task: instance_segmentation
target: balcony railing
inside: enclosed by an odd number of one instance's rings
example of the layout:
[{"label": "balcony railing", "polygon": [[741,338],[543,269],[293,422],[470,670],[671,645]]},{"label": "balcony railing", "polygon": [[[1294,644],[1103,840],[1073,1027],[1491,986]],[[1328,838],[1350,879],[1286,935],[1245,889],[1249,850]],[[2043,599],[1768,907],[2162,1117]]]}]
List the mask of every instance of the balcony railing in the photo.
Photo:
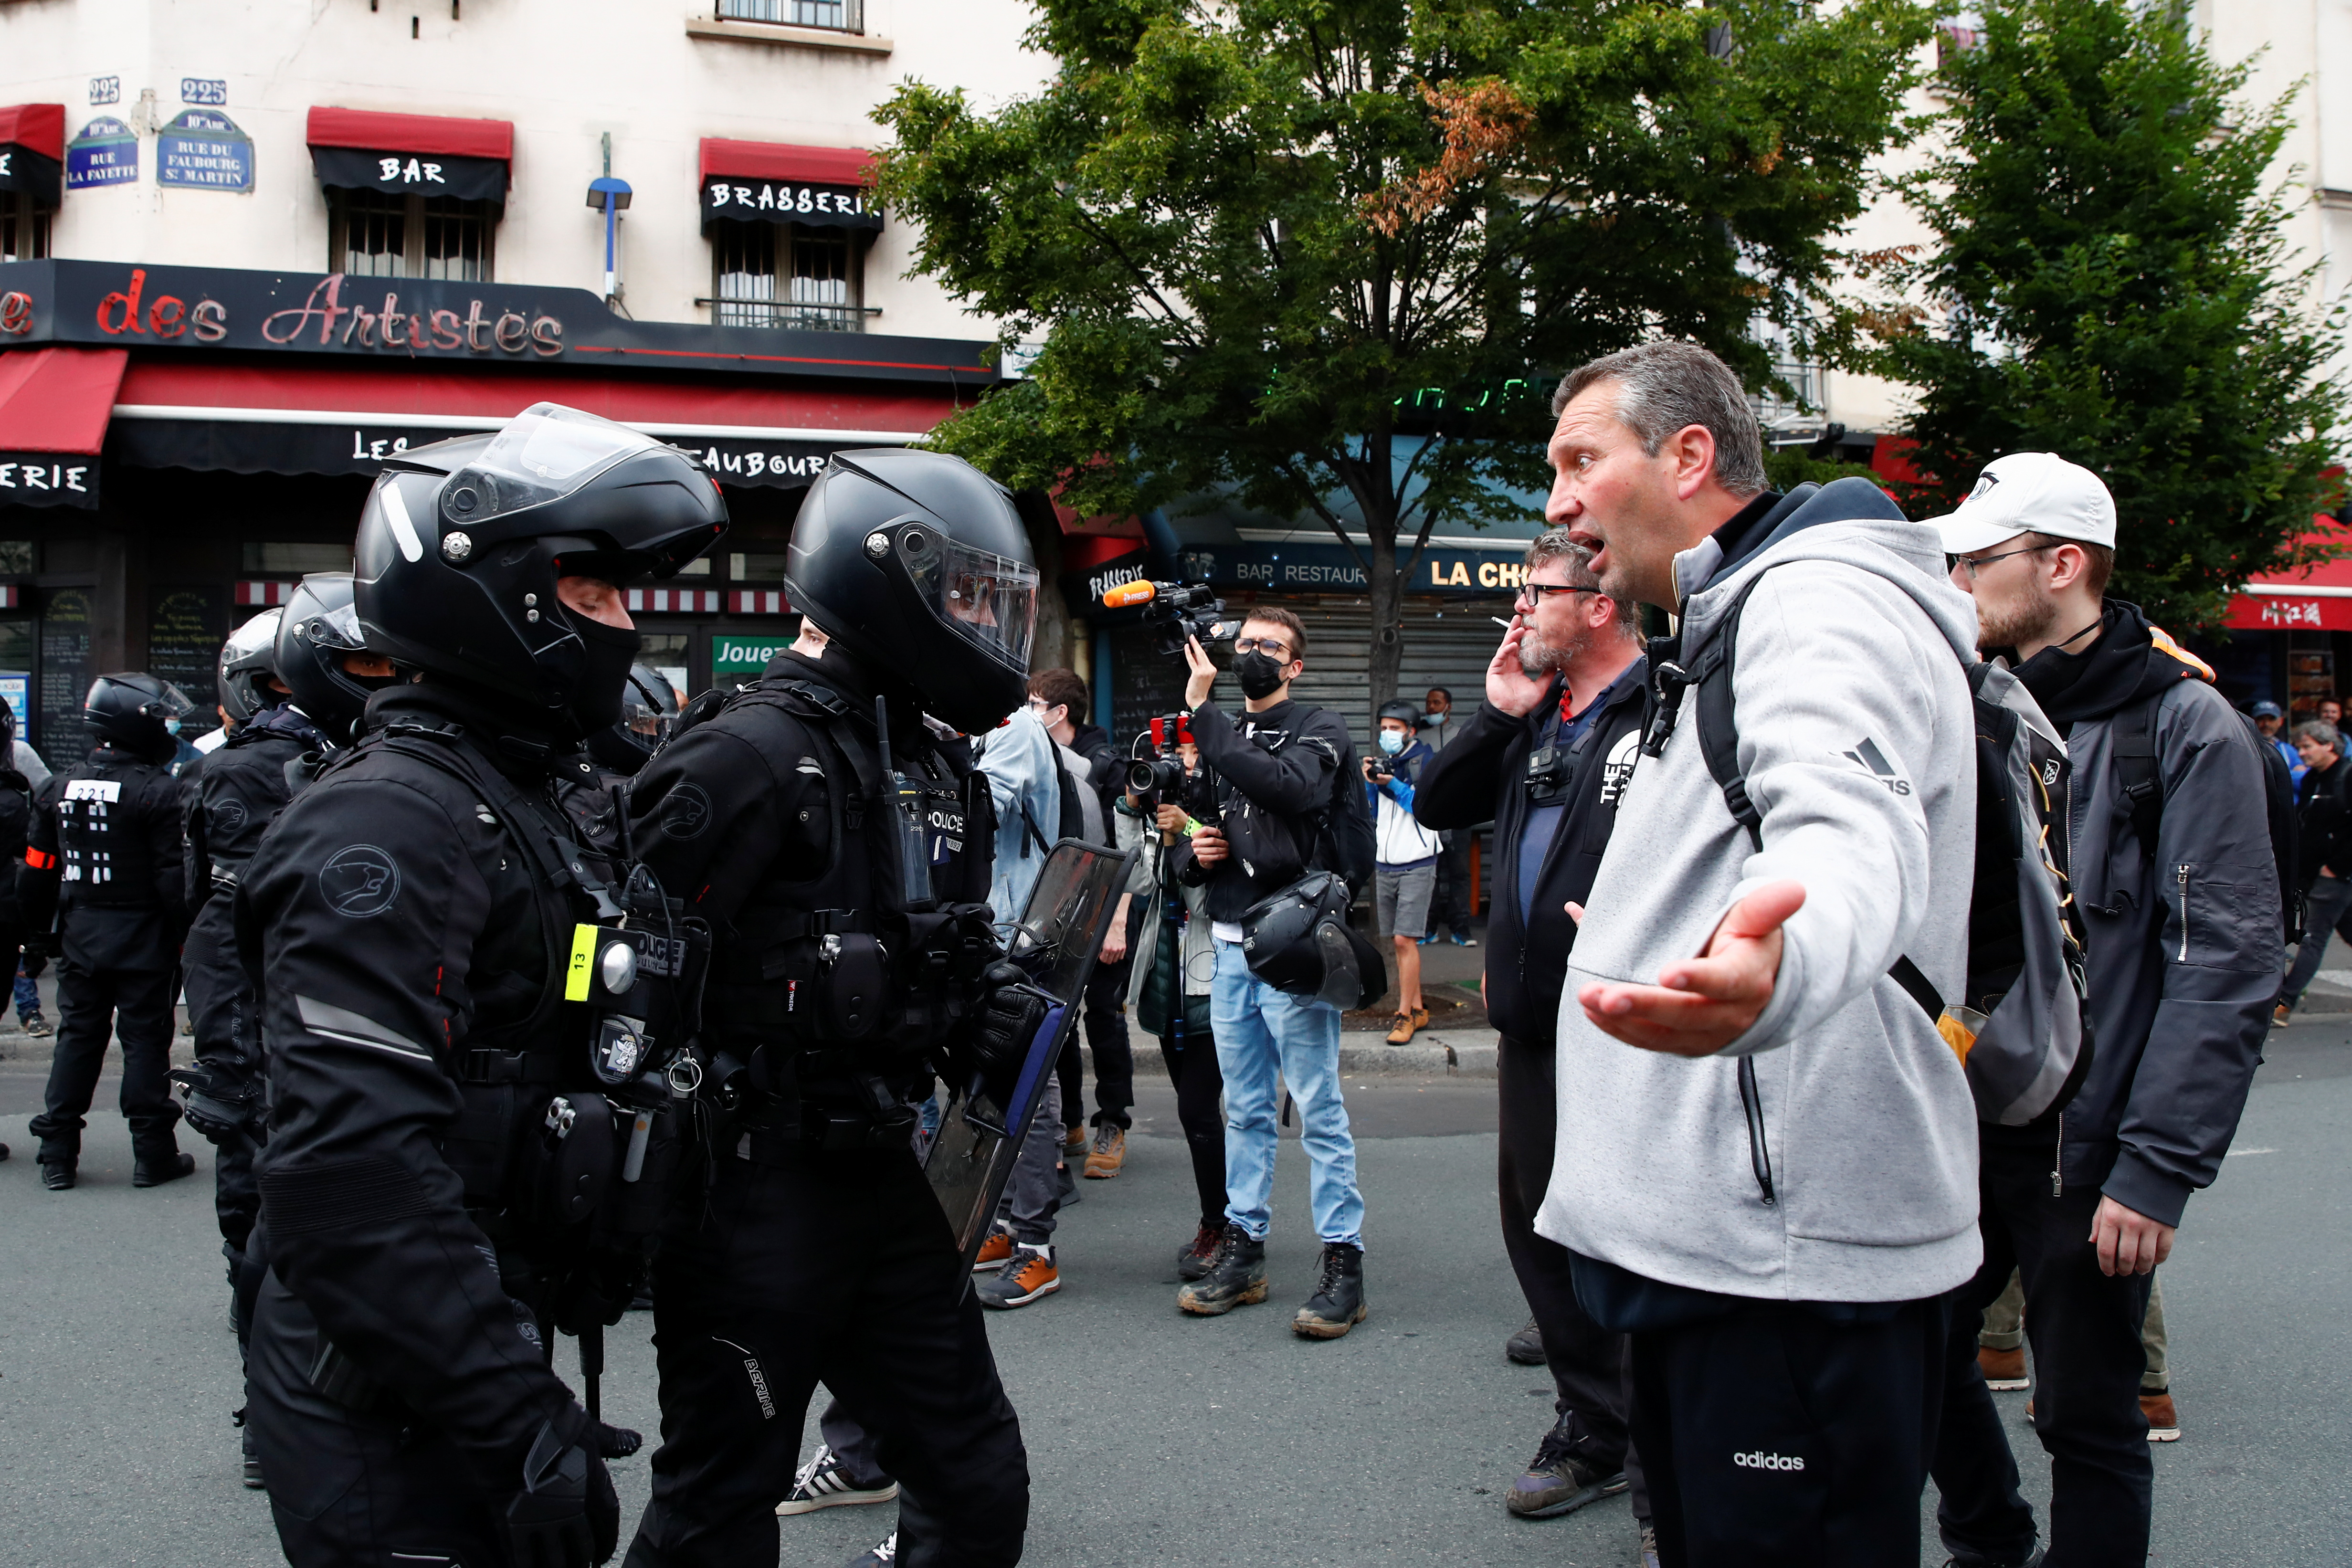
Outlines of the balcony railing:
[{"label": "balcony railing", "polygon": [[880,308],[835,304],[802,303],[721,298],[698,298],[697,303],[712,307],[714,326],[834,332],[863,332],[866,317],[881,314]]},{"label": "balcony railing", "polygon": [[852,33],[863,33],[863,0],[719,0],[717,14],[721,20],[758,22]]}]

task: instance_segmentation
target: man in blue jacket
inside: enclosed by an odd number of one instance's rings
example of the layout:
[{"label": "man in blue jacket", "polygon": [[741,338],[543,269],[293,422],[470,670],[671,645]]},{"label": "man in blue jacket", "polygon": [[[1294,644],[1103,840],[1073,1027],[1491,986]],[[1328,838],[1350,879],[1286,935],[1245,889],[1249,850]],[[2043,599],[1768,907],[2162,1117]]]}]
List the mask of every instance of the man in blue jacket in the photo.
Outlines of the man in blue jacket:
[{"label": "man in blue jacket", "polygon": [[1976,599],[1982,649],[2008,659],[2067,742],[2072,786],[2070,876],[2086,926],[2088,1003],[2095,1051],[2078,1092],[2059,1114],[2023,1127],[1982,1126],[1980,1194],[1984,1264],[1957,1299],[1935,1474],[1942,1541],[1961,1568],[2039,1563],[2033,1518],[1977,1359],[1977,1318],[2020,1270],[2037,1375],[2037,1434],[2053,1461],[2050,1564],[2141,1564],[2147,1559],[2153,1472],[2139,1395],[2146,1362],[2140,1335],[2153,1270],[2168,1255],[2189,1197],[2215,1178],[2243,1107],[2280,985],[2284,920],[2257,744],[2203,665],[2124,601],[2105,598],[2117,529],[2114,500],[2096,476],[2052,454],[2024,453],[1990,463],[1960,508],[1939,521],[1954,581]]}]

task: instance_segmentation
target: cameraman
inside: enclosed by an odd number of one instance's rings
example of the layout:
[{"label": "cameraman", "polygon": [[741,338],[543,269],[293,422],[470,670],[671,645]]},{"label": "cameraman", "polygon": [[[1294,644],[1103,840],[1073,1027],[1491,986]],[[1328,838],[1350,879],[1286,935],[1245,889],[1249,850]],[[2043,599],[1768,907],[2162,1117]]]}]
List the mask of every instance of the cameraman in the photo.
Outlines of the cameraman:
[{"label": "cameraman", "polygon": [[1252,973],[1242,946],[1241,917],[1253,904],[1298,880],[1308,869],[1350,741],[1344,720],[1333,713],[1292,703],[1289,685],[1304,668],[1305,630],[1296,613],[1265,605],[1250,611],[1235,639],[1234,670],[1245,701],[1238,724],[1207,698],[1219,672],[1196,640],[1186,640],[1192,733],[1213,784],[1218,821],[1195,832],[1173,855],[1179,882],[1205,888],[1203,903],[1216,946],[1211,1015],[1227,1103],[1225,1232],[1208,1274],[1181,1289],[1177,1303],[1186,1312],[1213,1316],[1266,1298],[1265,1248],[1277,1136],[1278,1078],[1297,1102],[1310,1166],[1310,1198],[1323,1249],[1318,1288],[1294,1317],[1293,1330],[1307,1337],[1339,1338],[1366,1315],[1361,1282],[1361,1197],[1356,1182],[1354,1147],[1339,1081],[1339,1010],[1326,1002],[1279,992]]}]

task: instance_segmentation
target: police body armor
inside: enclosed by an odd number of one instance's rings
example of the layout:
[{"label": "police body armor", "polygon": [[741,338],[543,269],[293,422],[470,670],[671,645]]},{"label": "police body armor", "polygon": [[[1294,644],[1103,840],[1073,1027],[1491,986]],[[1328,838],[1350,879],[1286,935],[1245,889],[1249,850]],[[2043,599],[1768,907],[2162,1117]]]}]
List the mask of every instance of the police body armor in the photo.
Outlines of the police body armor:
[{"label": "police body armor", "polygon": [[[893,769],[878,721],[816,681],[769,675],[719,705],[774,706],[821,742],[829,822],[827,868],[813,881],[771,883],[751,895],[718,944],[707,998],[721,1149],[763,1164],[791,1157],[793,1149],[905,1146],[917,1121],[911,1100],[949,1052],[985,993],[980,977],[1002,951],[986,901],[995,814],[985,779],[952,753],[935,748],[907,770]],[[683,716],[680,731],[719,709]]]},{"label": "police body armor", "polygon": [[692,1048],[709,948],[709,928],[667,898],[629,854],[584,850],[554,800],[528,794],[464,741],[463,727],[391,724],[315,769],[320,779],[378,747],[393,748],[466,785],[477,813],[496,817],[536,888],[546,961],[541,985],[520,1010],[496,1017],[487,1005],[448,1069],[457,1082],[464,1110],[439,1150],[462,1184],[468,1214],[499,1249],[500,1273],[510,1291],[565,1331],[582,1334],[617,1322],[640,1287],[667,1197],[692,1136],[693,1098],[703,1072]]},{"label": "police body armor", "polygon": [[140,798],[157,777],[167,775],[168,767],[120,757],[97,759],[65,780],[57,805],[58,852],[62,862],[60,901],[65,908],[153,908],[157,868],[142,834],[125,826],[124,805]]}]

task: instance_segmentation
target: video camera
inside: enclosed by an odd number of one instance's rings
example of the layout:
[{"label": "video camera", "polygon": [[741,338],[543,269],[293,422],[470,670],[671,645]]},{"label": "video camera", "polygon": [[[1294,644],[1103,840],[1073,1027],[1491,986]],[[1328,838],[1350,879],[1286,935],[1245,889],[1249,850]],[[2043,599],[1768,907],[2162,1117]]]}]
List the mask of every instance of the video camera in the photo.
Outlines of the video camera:
[{"label": "video camera", "polygon": [[1107,591],[1101,598],[1106,608],[1116,609],[1148,603],[1144,622],[1156,630],[1155,651],[1165,656],[1183,656],[1188,639],[1204,643],[1233,635],[1239,622],[1224,620],[1225,606],[1208,583],[1160,582],[1139,580]]}]

